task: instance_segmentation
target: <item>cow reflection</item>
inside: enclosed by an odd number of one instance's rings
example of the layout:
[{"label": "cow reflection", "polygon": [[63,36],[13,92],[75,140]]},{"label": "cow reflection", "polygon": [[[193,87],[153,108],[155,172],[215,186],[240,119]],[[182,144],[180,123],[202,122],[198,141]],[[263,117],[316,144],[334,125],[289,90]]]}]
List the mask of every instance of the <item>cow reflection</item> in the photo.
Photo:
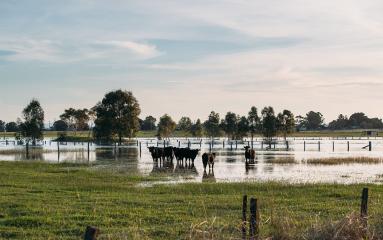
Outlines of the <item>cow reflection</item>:
[{"label": "cow reflection", "polygon": [[256,163],[258,162],[253,163],[255,164],[247,163],[245,164],[246,174],[249,174],[250,170],[252,172],[255,172],[257,168],[256,167]]},{"label": "cow reflection", "polygon": [[216,179],[214,175],[214,169],[209,169],[208,174],[205,168],[203,175],[202,180],[204,182],[216,182]]},{"label": "cow reflection", "polygon": [[183,175],[187,176],[188,175],[198,175],[198,172],[194,164],[195,163],[189,163],[181,161],[177,161],[177,163],[174,172],[177,175],[183,176]]},{"label": "cow reflection", "polygon": [[174,168],[174,164],[171,162],[166,162],[168,161],[163,162],[159,161],[155,161],[154,163],[153,161],[153,168],[151,173],[155,174],[160,173],[168,174],[172,174]]}]

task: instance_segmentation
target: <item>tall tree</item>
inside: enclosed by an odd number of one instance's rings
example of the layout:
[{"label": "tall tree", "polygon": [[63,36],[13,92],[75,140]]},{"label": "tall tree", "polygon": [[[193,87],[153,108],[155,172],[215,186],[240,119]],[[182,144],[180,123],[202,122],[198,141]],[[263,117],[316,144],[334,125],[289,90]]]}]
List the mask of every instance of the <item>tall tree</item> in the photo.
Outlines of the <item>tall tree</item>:
[{"label": "tall tree", "polygon": [[176,127],[177,130],[186,131],[186,132],[190,132],[192,126],[192,122],[190,118],[184,116],[183,118],[182,116],[178,123]]},{"label": "tall tree", "polygon": [[88,123],[90,119],[90,113],[91,113],[88,109],[84,108],[85,109],[78,109],[71,108],[64,110],[64,114],[60,115],[61,120],[64,120],[67,124],[69,129],[76,131],[80,131],[87,130],[89,129],[89,125]]},{"label": "tall tree", "polygon": [[276,136],[277,130],[277,119],[275,116],[274,109],[270,106],[271,107],[266,107],[262,110],[261,115],[262,113],[262,132],[265,138],[269,141],[271,141],[274,136]]},{"label": "tall tree", "polygon": [[239,119],[239,118],[236,114],[232,112],[228,112],[225,116],[225,117],[222,121],[221,125],[228,138],[234,139],[236,135],[238,126],[237,126]]},{"label": "tall tree", "polygon": [[141,111],[137,99],[133,96],[132,92],[120,90],[116,90],[108,93],[104,96],[103,100],[96,105],[93,109],[95,113],[96,117],[95,122],[94,133],[96,138],[101,140],[108,141],[112,140],[117,135],[119,145],[121,145],[123,137],[134,137],[139,129],[138,117]]},{"label": "tall tree", "polygon": [[248,135],[249,129],[249,122],[247,117],[243,116],[239,119],[237,126],[237,132],[236,134],[237,138],[241,139],[246,136]]},{"label": "tall tree", "polygon": [[219,113],[212,111],[209,116],[208,118],[209,119],[204,122],[204,126],[207,136],[212,137],[220,136],[220,118]]},{"label": "tall tree", "polygon": [[200,119],[196,119],[198,120],[192,125],[191,130],[192,131],[190,131],[193,137],[202,137],[203,135],[203,126]]},{"label": "tall tree", "polygon": [[6,123],[4,121],[0,120],[0,132],[4,132],[5,130],[5,125]]},{"label": "tall tree", "polygon": [[171,136],[171,135],[174,131],[176,127],[176,124],[168,114],[165,114],[160,118],[158,126],[158,136],[162,138],[167,138]]},{"label": "tall tree", "polygon": [[286,140],[287,134],[289,134],[295,131],[295,120],[294,116],[292,112],[288,110],[283,110],[283,112],[278,114],[277,119],[278,125],[278,129],[283,135]]},{"label": "tall tree", "polygon": [[24,138],[26,138],[27,142],[32,141],[32,144],[35,145],[37,139],[42,139],[43,137],[44,119],[44,111],[41,106],[40,103],[36,100],[34,99],[24,108],[23,113],[24,122],[22,123],[20,127],[21,129],[21,133]]},{"label": "tall tree", "polygon": [[150,130],[155,130],[156,128],[156,123],[157,119],[152,116],[147,116],[143,121],[142,123],[141,130],[147,131]]},{"label": "tall tree", "polygon": [[83,109],[77,109],[75,113],[75,126],[77,131],[82,131],[87,130],[89,129],[89,125],[88,123],[90,119],[89,112],[89,110],[85,108]]},{"label": "tall tree", "polygon": [[319,112],[317,112],[311,111],[307,113],[305,119],[305,125],[308,131],[309,130],[318,130],[322,128],[324,123],[324,119],[322,114]]},{"label": "tall tree", "polygon": [[76,114],[76,109],[72,108],[68,108],[70,109],[65,109],[63,114],[60,115],[60,119],[66,122],[69,130],[76,130],[76,122],[75,124],[76,118],[75,120]]},{"label": "tall tree", "polygon": [[248,113],[248,117],[249,129],[251,136],[251,138],[252,142],[255,134],[256,134],[260,127],[260,119],[258,115],[257,108],[254,106],[253,106]]}]

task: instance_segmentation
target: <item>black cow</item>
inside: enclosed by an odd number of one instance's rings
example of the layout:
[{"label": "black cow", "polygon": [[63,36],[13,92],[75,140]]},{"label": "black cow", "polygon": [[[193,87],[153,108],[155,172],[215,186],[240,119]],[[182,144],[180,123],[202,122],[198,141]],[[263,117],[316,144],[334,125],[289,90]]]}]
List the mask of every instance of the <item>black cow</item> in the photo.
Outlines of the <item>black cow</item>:
[{"label": "black cow", "polygon": [[191,161],[193,165],[194,163],[194,161],[197,155],[198,155],[199,149],[188,149],[185,154],[185,158],[187,162],[188,159],[190,164]]},{"label": "black cow", "polygon": [[173,150],[175,156],[177,160],[178,161],[182,161],[183,163],[183,160],[188,161],[188,159],[190,164],[190,162],[194,163],[194,161],[197,155],[198,155],[199,149],[182,148],[178,148],[174,147]]},{"label": "black cow", "polygon": [[166,159],[169,161],[170,159],[172,162],[174,157],[173,152],[173,148],[171,147],[164,147],[163,150],[163,159],[167,158]]},{"label": "black cow", "polygon": [[245,148],[245,159],[247,164],[249,160],[250,162],[254,163],[255,157],[255,151],[254,149],[250,149],[250,147],[248,146],[243,147]]},{"label": "black cow", "polygon": [[157,147],[148,147],[149,151],[151,154],[153,161],[156,161],[161,160],[162,154],[159,150],[159,148]]},{"label": "black cow", "polygon": [[148,147],[150,153],[154,161],[162,160],[163,162],[165,159],[169,161],[170,159],[172,162],[173,158],[173,151],[172,147],[158,148],[160,147]]},{"label": "black cow", "polygon": [[209,165],[209,169],[212,168],[214,168],[214,162],[216,155],[215,153],[204,153],[202,156],[202,160],[204,168],[205,170],[208,164]]}]

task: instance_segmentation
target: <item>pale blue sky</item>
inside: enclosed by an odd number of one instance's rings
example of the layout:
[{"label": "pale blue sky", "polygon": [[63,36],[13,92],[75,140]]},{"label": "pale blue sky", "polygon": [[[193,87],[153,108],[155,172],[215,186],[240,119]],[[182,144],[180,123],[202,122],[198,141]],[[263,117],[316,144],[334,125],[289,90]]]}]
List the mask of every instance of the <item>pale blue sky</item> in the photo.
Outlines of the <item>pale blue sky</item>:
[{"label": "pale blue sky", "polygon": [[260,108],[271,104],[278,111],[289,108],[298,115],[311,110],[322,111],[327,121],[341,113],[348,114],[361,110],[372,116],[383,117],[383,78],[383,2],[376,0],[363,1],[351,0],[274,0],[266,1],[218,0],[175,1],[71,0],[61,1],[39,0],[1,0],[0,5],[0,119],[10,121],[20,116],[22,108],[33,98],[39,99],[45,109],[47,121],[55,119],[68,107],[82,108],[94,106],[107,91],[118,89],[131,90],[140,102],[143,116],[151,114],[157,117],[167,112],[176,119],[184,115],[205,119],[212,109],[223,114],[230,110],[244,115],[253,104]]}]

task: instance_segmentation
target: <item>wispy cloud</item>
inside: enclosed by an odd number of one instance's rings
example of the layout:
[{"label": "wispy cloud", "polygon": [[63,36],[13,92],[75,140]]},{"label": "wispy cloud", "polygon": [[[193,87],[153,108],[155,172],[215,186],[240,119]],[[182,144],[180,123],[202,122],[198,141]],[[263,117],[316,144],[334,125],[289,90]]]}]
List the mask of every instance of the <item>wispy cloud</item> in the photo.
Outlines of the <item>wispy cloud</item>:
[{"label": "wispy cloud", "polygon": [[132,52],[142,57],[147,58],[152,58],[157,56],[161,54],[160,53],[155,45],[142,43],[131,41],[99,41],[98,44],[103,45],[109,46],[117,48],[130,50]]}]

